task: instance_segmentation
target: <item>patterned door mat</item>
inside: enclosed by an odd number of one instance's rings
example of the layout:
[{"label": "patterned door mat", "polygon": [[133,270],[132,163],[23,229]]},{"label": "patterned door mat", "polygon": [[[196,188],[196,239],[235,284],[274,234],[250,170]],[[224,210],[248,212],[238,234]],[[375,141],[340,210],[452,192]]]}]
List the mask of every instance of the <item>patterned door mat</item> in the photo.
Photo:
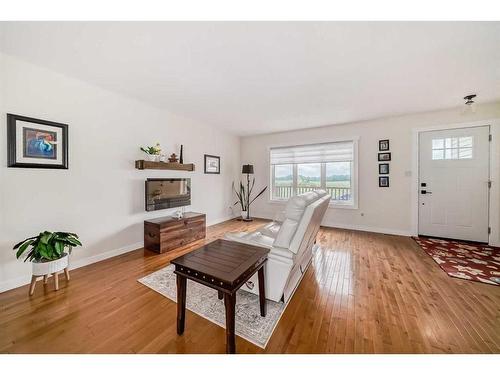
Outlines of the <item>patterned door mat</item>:
[{"label": "patterned door mat", "polygon": [[469,280],[495,285],[500,285],[500,248],[492,247],[487,245],[467,242],[463,241],[448,240],[425,237],[413,237],[419,246],[450,276],[462,279]]}]

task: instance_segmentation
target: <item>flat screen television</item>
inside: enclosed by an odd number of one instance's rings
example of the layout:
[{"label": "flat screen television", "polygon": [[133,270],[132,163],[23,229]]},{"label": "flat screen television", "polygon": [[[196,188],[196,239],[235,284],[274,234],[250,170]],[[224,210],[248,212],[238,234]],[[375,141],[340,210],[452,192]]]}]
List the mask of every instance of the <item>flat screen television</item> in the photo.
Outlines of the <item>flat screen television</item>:
[{"label": "flat screen television", "polygon": [[156,178],[146,179],[145,186],[145,207],[146,211],[151,211],[177,207],[186,206],[191,204],[191,183],[190,178],[172,178],[166,179]]}]

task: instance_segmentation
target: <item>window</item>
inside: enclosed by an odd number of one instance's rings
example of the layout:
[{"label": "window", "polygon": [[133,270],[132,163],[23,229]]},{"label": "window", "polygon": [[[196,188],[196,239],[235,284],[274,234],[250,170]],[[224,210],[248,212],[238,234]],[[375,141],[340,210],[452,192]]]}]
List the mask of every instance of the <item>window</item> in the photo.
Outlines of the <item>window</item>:
[{"label": "window", "polygon": [[473,153],[473,137],[469,136],[465,137],[460,137],[438,138],[432,140],[432,160],[442,160],[465,159],[472,159]]},{"label": "window", "polygon": [[274,148],[270,149],[271,179],[270,199],[275,201],[286,200],[293,196],[317,189],[325,189],[332,196],[330,204],[354,207],[356,203],[355,154],[356,141],[347,141],[308,145]]}]

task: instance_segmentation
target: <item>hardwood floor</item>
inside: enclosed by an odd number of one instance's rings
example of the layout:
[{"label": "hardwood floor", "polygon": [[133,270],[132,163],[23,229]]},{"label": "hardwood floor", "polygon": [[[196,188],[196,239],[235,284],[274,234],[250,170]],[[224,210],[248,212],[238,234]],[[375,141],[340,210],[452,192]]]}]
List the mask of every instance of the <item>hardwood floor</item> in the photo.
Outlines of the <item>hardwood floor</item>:
[{"label": "hardwood floor", "polygon": [[[313,261],[277,327],[266,349],[261,349],[239,337],[236,342],[238,353],[500,353],[500,287],[449,278],[410,238],[336,229],[322,228],[317,238],[322,248],[316,252]],[[185,334],[179,338],[176,333],[176,304],[139,283],[137,279],[167,265],[170,259],[191,250],[202,241],[193,246],[181,248],[174,253],[160,254],[138,250],[72,271],[70,281],[60,280],[60,291],[54,292],[51,279],[48,286],[37,288],[33,297],[29,298],[27,286],[0,294],[0,352],[25,353],[225,353],[225,333],[223,329],[187,310]],[[229,231],[247,230],[260,225],[262,221],[250,223],[231,221],[208,228],[206,242],[211,241]]]}]

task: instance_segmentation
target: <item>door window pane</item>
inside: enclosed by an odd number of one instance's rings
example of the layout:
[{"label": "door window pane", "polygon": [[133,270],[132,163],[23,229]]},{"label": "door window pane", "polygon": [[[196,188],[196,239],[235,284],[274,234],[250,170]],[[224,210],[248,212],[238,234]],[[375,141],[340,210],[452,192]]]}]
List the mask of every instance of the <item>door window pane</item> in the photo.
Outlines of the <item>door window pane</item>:
[{"label": "door window pane", "polygon": [[445,159],[457,159],[458,157],[458,149],[456,148],[448,148],[450,149],[445,149]]},{"label": "door window pane", "polygon": [[459,147],[472,147],[472,137],[460,137],[459,142]]},{"label": "door window pane", "polygon": [[444,147],[444,139],[433,139],[432,142],[432,149],[443,149]]},{"label": "door window pane", "polygon": [[440,149],[436,150],[432,150],[432,160],[440,160],[444,159],[444,149]]},{"label": "door window pane", "polygon": [[444,160],[471,159],[473,155],[473,137],[469,136],[467,137],[453,137],[434,139],[432,141],[432,160]]},{"label": "door window pane", "polygon": [[352,187],[351,172],[352,162],[334,162],[330,163],[326,163],[325,168],[326,189],[332,197],[332,200],[339,201],[350,201],[352,198]]},{"label": "door window pane", "polygon": [[459,151],[459,159],[471,159],[472,157],[472,148],[460,148]]},{"label": "door window pane", "polygon": [[293,194],[293,167],[292,163],[287,165],[275,165],[274,168],[273,194],[273,199],[286,199],[290,198]]},{"label": "door window pane", "polygon": [[458,146],[458,138],[454,138],[456,137],[452,138],[446,138],[445,141],[445,148],[457,148]]}]

